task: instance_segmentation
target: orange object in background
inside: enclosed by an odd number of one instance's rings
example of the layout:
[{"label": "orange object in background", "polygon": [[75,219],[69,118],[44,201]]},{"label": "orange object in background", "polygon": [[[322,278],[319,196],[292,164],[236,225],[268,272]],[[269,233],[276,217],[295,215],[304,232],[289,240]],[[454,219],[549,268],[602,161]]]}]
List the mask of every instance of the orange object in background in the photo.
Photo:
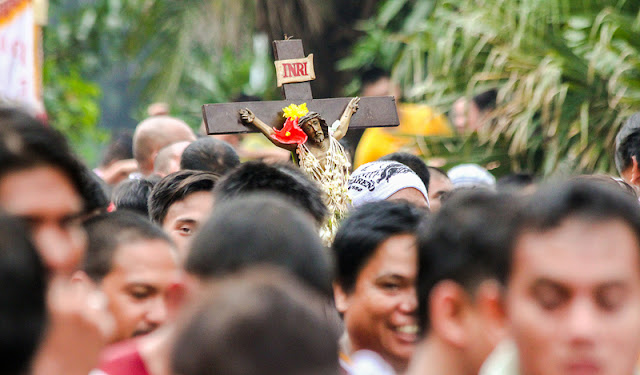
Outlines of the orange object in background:
[{"label": "orange object in background", "polygon": [[394,152],[400,151],[404,151],[416,154],[419,150],[408,146],[411,142],[411,138],[406,136],[416,136],[439,135],[443,136],[452,135],[453,132],[446,116],[435,111],[432,107],[423,104],[401,103],[398,106],[398,110],[400,125],[394,128],[370,128],[365,131],[356,151],[354,162],[354,169],[363,164],[376,160],[381,157]]}]

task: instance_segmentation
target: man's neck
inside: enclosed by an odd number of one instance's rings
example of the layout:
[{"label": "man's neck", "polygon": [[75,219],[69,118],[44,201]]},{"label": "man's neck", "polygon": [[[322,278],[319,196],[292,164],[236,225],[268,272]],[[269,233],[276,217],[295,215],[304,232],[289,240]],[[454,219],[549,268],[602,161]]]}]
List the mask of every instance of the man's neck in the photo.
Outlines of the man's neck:
[{"label": "man's neck", "polygon": [[406,375],[421,375],[425,374],[444,375],[476,375],[467,373],[466,361],[461,356],[460,350],[450,345],[436,337],[430,336],[418,344],[409,365]]},{"label": "man's neck", "polygon": [[[344,332],[339,341],[340,351],[350,358],[356,351],[367,348],[354,348],[348,335],[347,332]],[[391,358],[389,358],[382,353],[378,352],[377,353],[384,361],[393,368],[396,374],[401,375],[406,374],[407,368],[406,362],[395,361]]]},{"label": "man's neck", "polygon": [[152,375],[171,375],[169,360],[171,348],[171,344],[175,330],[175,323],[171,322],[166,324],[144,337],[140,338],[138,349],[141,357],[145,364],[147,371]]}]

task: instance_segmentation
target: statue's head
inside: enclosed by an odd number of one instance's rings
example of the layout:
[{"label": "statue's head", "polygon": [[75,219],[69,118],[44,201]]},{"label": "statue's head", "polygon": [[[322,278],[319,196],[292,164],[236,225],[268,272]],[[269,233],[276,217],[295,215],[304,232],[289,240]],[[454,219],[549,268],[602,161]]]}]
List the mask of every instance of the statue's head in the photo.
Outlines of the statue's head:
[{"label": "statue's head", "polygon": [[326,135],[328,135],[328,127],[325,120],[316,112],[310,112],[301,118],[300,118],[298,123],[300,127],[307,135],[311,139],[316,143],[320,143],[324,141]]}]

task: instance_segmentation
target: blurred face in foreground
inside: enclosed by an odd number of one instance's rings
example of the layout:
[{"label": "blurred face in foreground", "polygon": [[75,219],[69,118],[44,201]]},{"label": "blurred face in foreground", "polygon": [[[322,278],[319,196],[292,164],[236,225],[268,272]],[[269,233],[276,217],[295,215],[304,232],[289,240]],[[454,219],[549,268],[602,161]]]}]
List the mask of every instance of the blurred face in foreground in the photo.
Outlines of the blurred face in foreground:
[{"label": "blurred face in foreground", "polygon": [[164,323],[167,318],[167,292],[176,280],[179,269],[175,252],[170,243],[161,239],[146,239],[120,245],[116,250],[113,257],[111,270],[103,279],[100,284],[100,289],[107,295],[109,309],[113,315],[116,323],[116,330],[111,342],[116,342],[151,332]]},{"label": "blurred face in foreground", "polygon": [[629,226],[620,220],[590,221],[569,218],[557,227],[542,233],[524,233],[517,238],[505,300],[507,319],[519,351],[521,375],[574,375],[591,374],[632,375],[640,350],[640,244]]},{"label": "blurred face in foreground", "polygon": [[416,315],[417,301],[415,285],[417,270],[417,252],[414,235],[403,234],[392,236],[380,244],[372,256],[358,274],[353,291],[346,293],[340,288],[336,288],[336,305],[339,311],[344,314],[345,325],[353,351],[364,349],[376,352],[392,365],[397,371],[405,369],[414,350],[417,334],[417,326]]},{"label": "blurred face in foreground", "polygon": [[82,198],[66,175],[59,168],[43,165],[7,173],[0,180],[0,207],[5,211],[11,214],[22,218],[29,224],[35,245],[45,265],[51,274],[70,276],[77,267],[84,254],[86,245],[86,234],[81,224],[83,209]]}]

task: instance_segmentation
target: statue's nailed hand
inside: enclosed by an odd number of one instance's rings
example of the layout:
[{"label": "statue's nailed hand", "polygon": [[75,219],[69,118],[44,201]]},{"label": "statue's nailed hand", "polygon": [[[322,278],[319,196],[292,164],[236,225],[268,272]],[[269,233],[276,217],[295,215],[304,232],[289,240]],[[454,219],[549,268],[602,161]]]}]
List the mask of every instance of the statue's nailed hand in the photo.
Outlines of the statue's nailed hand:
[{"label": "statue's nailed hand", "polygon": [[352,112],[352,113],[356,113],[356,112],[358,109],[358,104],[360,100],[360,98],[359,97],[356,97],[352,98],[348,105],[348,108],[350,108]]},{"label": "statue's nailed hand", "polygon": [[243,109],[240,109],[239,112],[240,116],[242,121],[246,123],[253,123],[255,119],[255,116],[253,112],[247,108]]}]

